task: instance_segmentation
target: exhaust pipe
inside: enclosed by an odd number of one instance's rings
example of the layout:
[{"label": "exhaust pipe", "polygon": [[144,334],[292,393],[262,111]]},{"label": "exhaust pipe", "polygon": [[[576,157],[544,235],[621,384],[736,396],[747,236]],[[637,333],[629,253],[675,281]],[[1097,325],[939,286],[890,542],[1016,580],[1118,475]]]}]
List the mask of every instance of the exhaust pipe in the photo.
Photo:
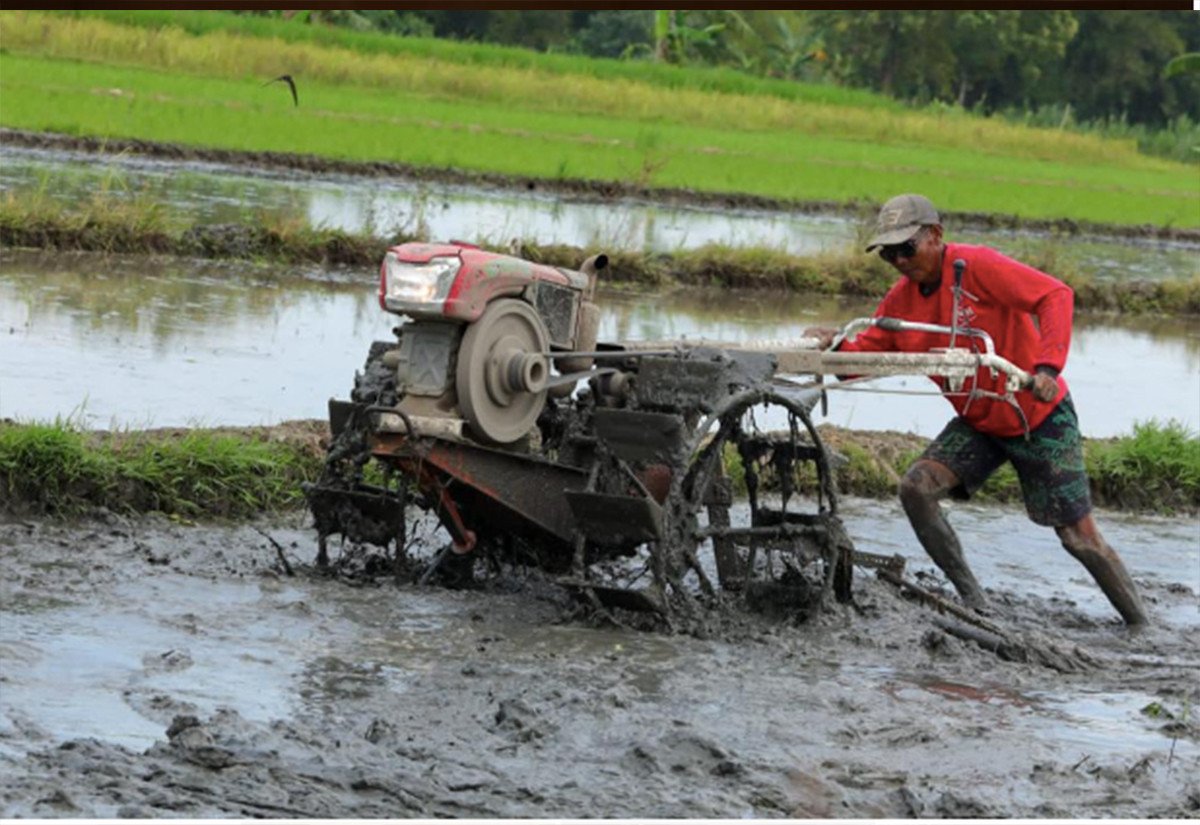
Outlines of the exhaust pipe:
[{"label": "exhaust pipe", "polygon": [[[599,272],[608,266],[608,256],[602,252],[586,259],[580,267],[579,271],[588,277],[588,284],[580,303],[575,334],[575,350],[581,352],[590,352],[595,350],[600,322],[600,311],[594,300],[595,293]],[[565,357],[554,360],[560,373],[564,374],[591,370],[595,360],[589,357]],[[573,390],[573,386],[569,384],[557,392],[567,395]]]}]

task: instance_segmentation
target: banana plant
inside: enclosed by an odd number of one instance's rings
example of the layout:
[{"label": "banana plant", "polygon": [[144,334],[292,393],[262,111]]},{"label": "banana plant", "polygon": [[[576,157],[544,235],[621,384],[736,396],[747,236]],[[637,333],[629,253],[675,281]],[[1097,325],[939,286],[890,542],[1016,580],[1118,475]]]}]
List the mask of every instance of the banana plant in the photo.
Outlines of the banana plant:
[{"label": "banana plant", "polygon": [[1164,70],[1164,78],[1170,78],[1180,74],[1189,73],[1200,73],[1200,52],[1193,52],[1180,55],[1168,62]]},{"label": "banana plant", "polygon": [[700,27],[687,26],[676,10],[660,10],[655,12],[655,26],[656,60],[665,62],[670,61],[682,64],[687,61],[687,48],[697,46],[711,46],[715,44],[717,35],[726,29],[725,23],[715,23]]}]

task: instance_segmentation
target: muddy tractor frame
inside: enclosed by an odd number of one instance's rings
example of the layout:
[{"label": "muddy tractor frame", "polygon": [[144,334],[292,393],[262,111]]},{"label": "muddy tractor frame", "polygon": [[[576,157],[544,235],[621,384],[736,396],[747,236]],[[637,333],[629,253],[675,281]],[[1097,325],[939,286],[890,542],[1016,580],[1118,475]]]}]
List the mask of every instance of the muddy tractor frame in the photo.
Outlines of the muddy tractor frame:
[{"label": "muddy tractor frame", "polygon": [[[451,539],[422,574],[471,571],[477,561],[532,566],[597,608],[644,611],[668,620],[713,604],[740,600],[781,605],[807,616],[836,601],[850,601],[854,565],[892,565],[894,560],[856,552],[839,518],[832,459],[811,419],[825,389],[824,375],[920,373],[942,375],[961,384],[982,369],[1005,371],[1011,390],[1028,384],[1029,376],[997,356],[987,344],[924,354],[863,355],[820,351],[814,341],[732,345],[706,341],[600,342],[596,284],[608,258],[594,255],[573,270],[536,263],[462,244],[402,244],[387,251],[380,273],[380,308],[402,317],[392,341],[375,342],[347,400],[329,401],[332,439],[322,477],[306,490],[319,538],[318,564],[327,564],[331,537],[392,552],[397,571],[410,569],[405,543],[412,507],[434,514]],[[860,319],[846,330],[873,324],[904,324],[893,319]],[[970,330],[945,330],[960,341],[981,342]]]}]

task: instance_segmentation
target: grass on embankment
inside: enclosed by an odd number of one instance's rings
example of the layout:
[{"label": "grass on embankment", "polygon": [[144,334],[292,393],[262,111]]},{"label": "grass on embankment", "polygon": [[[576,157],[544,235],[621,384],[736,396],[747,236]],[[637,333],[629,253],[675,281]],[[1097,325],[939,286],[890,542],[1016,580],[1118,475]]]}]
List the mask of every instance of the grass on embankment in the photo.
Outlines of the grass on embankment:
[{"label": "grass on embankment", "polygon": [[269,431],[177,430],[104,434],[83,432],[68,424],[17,424],[0,422],[0,506],[55,515],[73,515],[99,506],[119,513],[157,512],[188,517],[240,518],[298,507],[304,502],[300,483],[316,479],[322,463],[321,453],[304,440],[286,441],[271,439]]},{"label": "grass on embankment", "polygon": [[[122,199],[98,191],[88,201],[64,203],[37,191],[15,190],[0,196],[0,246],[112,253],[162,253],[210,258],[231,258],[346,265],[376,270],[388,245],[409,240],[430,240],[413,236],[375,237],[313,227],[302,221],[267,216],[249,225],[187,226],[172,222],[155,202],[140,198]],[[611,261],[604,280],[645,285],[679,284],[739,289],[760,289],[849,296],[882,296],[897,276],[881,259],[852,250],[801,256],[774,249],[732,247],[715,244],[668,253],[615,252],[562,245],[541,245],[525,241],[515,253],[533,261],[574,269],[593,252],[607,251]],[[1200,278],[1140,282],[1099,281],[1056,258],[1050,246],[1043,260],[1036,255],[1025,260],[1030,265],[1053,273],[1076,291],[1076,308],[1083,310],[1200,314]],[[507,252],[482,239],[476,239],[481,247]]]},{"label": "grass on embankment", "polygon": [[[69,517],[99,507],[126,514],[155,511],[184,517],[241,518],[303,506],[301,483],[318,477],[327,430],[323,422],[294,422],[274,428],[163,430],[117,433],[87,433],[61,422],[50,424],[0,422],[0,508]],[[1200,511],[1200,438],[1175,423],[1137,425],[1133,436],[1083,442],[1095,504],[1109,508],[1171,513]],[[928,442],[919,436],[852,431],[822,425],[821,432],[829,447],[848,460],[836,470],[841,493],[876,498],[895,496],[900,477]],[[1006,464],[978,495],[981,500],[1010,502],[1021,500],[1014,472]]]},{"label": "grass on embankment", "polygon": [[[880,202],[896,192],[920,188],[946,211],[995,213],[1129,225],[1199,226],[1200,208],[1193,167],[1139,156],[1132,143],[995,122],[960,113],[935,114],[840,102],[831,103],[663,86],[629,79],[453,62],[421,54],[366,54],[349,49],[216,32],[195,36],[178,29],[155,30],[50,14],[10,13],[0,16],[4,104],[0,124],[15,128],[171,142],[252,151],[273,151],[559,179],[632,182],[638,185],[757,195],[794,200]],[[282,84],[264,88],[261,82],[287,71],[300,81],[301,106],[295,108]]]},{"label": "grass on embankment", "polygon": [[[1116,438],[1084,440],[1084,457],[1094,503],[1104,508],[1167,513],[1200,511],[1200,437],[1176,421],[1135,423],[1133,434]],[[896,494],[901,477],[929,442],[918,436],[889,433],[869,433],[822,426],[821,431],[827,446],[848,460],[837,471],[839,490],[864,497],[887,497]],[[977,501],[1021,502],[1019,481],[1011,464],[1004,464],[976,495]]]},{"label": "grass on embankment", "polygon": [[99,189],[86,200],[63,202],[36,190],[10,190],[0,195],[0,246],[120,254],[167,254],[217,259],[267,260],[378,267],[389,245],[416,238],[400,237],[386,239],[312,227],[304,220],[275,216],[261,216],[253,222],[235,225],[190,225],[170,217],[157,201],[138,195],[131,198],[119,197]]}]

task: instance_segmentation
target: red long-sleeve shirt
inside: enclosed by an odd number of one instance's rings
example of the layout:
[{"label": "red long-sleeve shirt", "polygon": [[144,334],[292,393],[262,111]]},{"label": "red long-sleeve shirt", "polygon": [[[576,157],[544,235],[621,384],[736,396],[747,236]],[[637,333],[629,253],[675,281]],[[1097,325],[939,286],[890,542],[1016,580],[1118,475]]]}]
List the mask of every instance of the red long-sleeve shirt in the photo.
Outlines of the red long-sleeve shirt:
[{"label": "red long-sleeve shirt", "polygon": [[[953,261],[960,258],[966,262],[959,313],[959,327],[973,327],[987,332],[993,339],[996,353],[1028,372],[1043,364],[1062,371],[1068,354],[1072,326],[1074,293],[1067,285],[1045,273],[1007,257],[988,247],[947,243],[943,259],[941,283],[929,296],[922,295],[919,285],[905,276],[892,286],[879,305],[874,315],[949,326],[953,309]],[[979,397],[969,403],[965,395],[946,396],[956,410],[978,431],[1002,437],[1021,435],[1024,431],[1019,414],[1007,403]],[[889,332],[874,326],[838,347],[840,351],[887,351],[924,352],[949,345],[947,334],[909,331]],[[1028,391],[1014,394],[1031,428],[1037,428],[1067,393],[1067,385],[1061,374],[1057,379],[1058,391],[1052,403],[1040,402]],[[995,378],[983,367],[977,372],[977,388],[1001,394],[1005,392],[1002,373]],[[955,345],[982,348],[980,340],[960,337]],[[932,379],[945,392],[946,380],[938,376]],[[969,378],[962,389],[969,390],[972,384]]]}]

